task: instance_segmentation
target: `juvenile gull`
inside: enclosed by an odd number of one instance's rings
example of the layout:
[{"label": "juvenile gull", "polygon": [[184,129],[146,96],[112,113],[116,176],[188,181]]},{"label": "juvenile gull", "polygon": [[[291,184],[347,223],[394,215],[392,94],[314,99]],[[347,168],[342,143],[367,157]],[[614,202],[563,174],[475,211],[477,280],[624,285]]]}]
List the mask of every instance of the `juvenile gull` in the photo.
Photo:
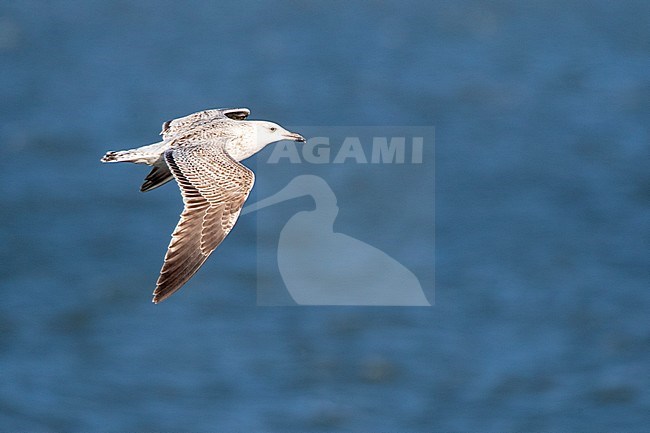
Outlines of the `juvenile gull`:
[{"label": "juvenile gull", "polygon": [[157,303],[167,298],[185,284],[231,231],[254,184],[254,173],[239,162],[253,155],[271,143],[283,140],[306,141],[301,135],[287,131],[277,124],[265,121],[247,121],[250,111],[244,108],[206,110],[163,123],[160,142],[134,149],[119,151],[110,151],[102,158],[101,162],[129,162],[154,166],[141,187],[141,192],[149,191],[162,185],[175,178],[180,188],[185,208],[173,233],[153,295],[153,302]]}]

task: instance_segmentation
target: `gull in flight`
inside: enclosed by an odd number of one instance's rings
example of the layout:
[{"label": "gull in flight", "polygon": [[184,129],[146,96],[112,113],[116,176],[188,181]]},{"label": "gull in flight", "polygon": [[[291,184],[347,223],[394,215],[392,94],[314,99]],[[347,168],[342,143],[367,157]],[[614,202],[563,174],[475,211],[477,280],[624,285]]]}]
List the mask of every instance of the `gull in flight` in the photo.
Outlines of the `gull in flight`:
[{"label": "gull in flight", "polygon": [[174,179],[178,182],[185,207],[173,233],[153,295],[153,302],[157,303],[167,298],[184,285],[196,272],[232,229],[254,184],[254,173],[239,162],[258,152],[271,143],[283,140],[306,141],[301,135],[288,131],[277,124],[266,121],[247,121],[250,111],[246,108],[212,109],[199,112],[163,123],[160,142],[130,150],[110,151],[103,156],[102,162],[129,162],[153,166],[140,189],[145,193]]}]

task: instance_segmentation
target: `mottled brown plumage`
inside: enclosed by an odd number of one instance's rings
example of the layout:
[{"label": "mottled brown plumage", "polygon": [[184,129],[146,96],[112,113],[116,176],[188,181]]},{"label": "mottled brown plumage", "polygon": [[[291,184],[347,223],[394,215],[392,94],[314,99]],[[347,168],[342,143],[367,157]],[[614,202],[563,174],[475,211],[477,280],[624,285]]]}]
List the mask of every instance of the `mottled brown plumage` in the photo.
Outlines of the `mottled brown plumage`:
[{"label": "mottled brown plumage", "polygon": [[154,293],[154,302],[162,301],[187,282],[229,233],[234,225],[254,183],[254,173],[226,154],[223,145],[215,145],[206,148],[199,145],[190,144],[167,150],[164,155],[166,162],[180,187],[185,207],[180,220],[173,234]]},{"label": "mottled brown plumage", "polygon": [[141,191],[149,191],[174,178],[179,185],[185,206],[172,237],[154,293],[153,302],[157,303],[165,299],[183,286],[196,272],[232,229],[254,184],[254,173],[239,162],[256,153],[268,144],[285,139],[305,141],[301,135],[287,131],[275,123],[260,121],[244,121],[250,112],[246,108],[206,110],[163,123],[162,132],[163,142],[125,151],[109,152],[102,158],[102,162],[126,162],[143,163],[154,166],[141,187]]}]

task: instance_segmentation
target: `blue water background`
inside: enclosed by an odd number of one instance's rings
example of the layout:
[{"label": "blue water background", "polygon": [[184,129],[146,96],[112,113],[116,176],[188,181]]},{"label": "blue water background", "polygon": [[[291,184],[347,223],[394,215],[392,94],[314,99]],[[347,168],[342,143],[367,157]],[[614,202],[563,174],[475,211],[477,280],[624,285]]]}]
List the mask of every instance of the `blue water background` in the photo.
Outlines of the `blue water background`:
[{"label": "blue water background", "polygon": [[[650,176],[648,156],[650,109],[650,3],[642,1],[538,2],[495,1],[243,2],[136,1],[4,1],[0,8],[0,430],[45,432],[130,431],[200,432],[217,431],[600,431],[639,432],[650,426]],[[144,195],[137,190],[147,170],[133,166],[102,166],[98,161],[105,150],[135,147],[155,141],[162,120],[217,106],[250,106],[254,117],[292,125],[431,125],[436,127],[435,307],[427,308],[256,307],[256,218],[239,221],[236,238],[229,238],[187,288],[155,307],[149,297],[181,203],[174,184]],[[411,227],[396,220],[386,236],[404,242],[403,259],[417,262],[426,248],[409,234]],[[403,211],[412,220],[433,222],[430,206],[417,206],[419,189],[403,185],[412,206]],[[384,234],[368,223],[365,236],[379,242]],[[355,200],[356,190],[340,190],[339,200]],[[380,193],[365,199],[386,200]]]}]

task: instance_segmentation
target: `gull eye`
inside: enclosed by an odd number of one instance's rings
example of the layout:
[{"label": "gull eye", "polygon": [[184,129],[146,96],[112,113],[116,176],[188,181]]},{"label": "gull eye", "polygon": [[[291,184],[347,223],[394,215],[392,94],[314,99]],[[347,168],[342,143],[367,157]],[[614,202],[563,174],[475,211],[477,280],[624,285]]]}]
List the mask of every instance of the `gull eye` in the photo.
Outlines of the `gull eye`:
[{"label": "gull eye", "polygon": [[275,127],[271,127],[270,130],[272,132],[274,132],[278,129]]}]

